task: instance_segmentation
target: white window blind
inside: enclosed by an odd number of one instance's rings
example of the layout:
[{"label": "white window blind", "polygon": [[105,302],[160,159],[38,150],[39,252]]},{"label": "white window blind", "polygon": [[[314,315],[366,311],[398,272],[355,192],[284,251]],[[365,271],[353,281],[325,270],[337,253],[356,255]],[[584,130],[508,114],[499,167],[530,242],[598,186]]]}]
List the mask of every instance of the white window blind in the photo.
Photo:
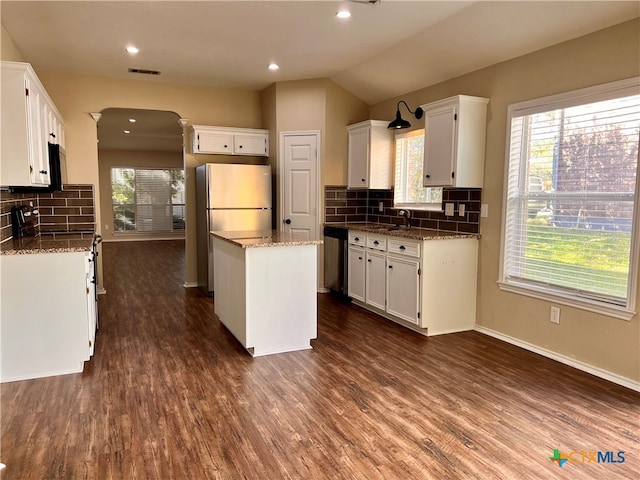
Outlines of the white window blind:
[{"label": "white window blind", "polygon": [[172,217],[171,204],[171,189],[170,172],[167,170],[137,170],[136,175],[136,220],[137,230],[143,232],[165,232],[171,230],[171,221]]},{"label": "white window blind", "polygon": [[148,233],[167,232],[184,229],[184,171],[179,169],[112,168],[112,194],[114,214],[114,231],[122,232],[126,231]]},{"label": "white window blind", "polygon": [[619,88],[594,89],[592,95],[566,95],[551,101],[545,99],[511,107],[508,152],[508,171],[501,280],[503,284],[550,293],[580,301],[631,310],[635,296],[634,233],[637,229],[634,220],[640,127],[640,97],[637,86]]},{"label": "white window blind", "polygon": [[415,208],[434,206],[440,209],[442,200],[442,188],[423,187],[424,138],[425,134],[424,128],[406,133],[396,135],[395,142],[395,170],[394,193],[394,206],[398,207]]}]

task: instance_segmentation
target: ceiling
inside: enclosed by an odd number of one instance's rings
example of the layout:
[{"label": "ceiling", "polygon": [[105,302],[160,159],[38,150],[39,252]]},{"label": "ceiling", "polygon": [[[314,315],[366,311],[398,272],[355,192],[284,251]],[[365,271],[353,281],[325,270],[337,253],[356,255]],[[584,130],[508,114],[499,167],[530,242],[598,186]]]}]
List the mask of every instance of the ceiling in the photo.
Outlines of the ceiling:
[{"label": "ceiling", "polygon": [[[137,109],[109,108],[102,111],[98,124],[98,145],[99,149],[117,150],[181,152],[183,144],[183,130],[179,122],[179,116],[173,112]],[[135,124],[129,121],[134,118]],[[125,129],[131,133],[124,133]]]},{"label": "ceiling", "polygon": [[[414,1],[382,0],[374,4],[363,1],[109,1],[44,1],[40,2],[1,0],[0,17],[3,25],[24,57],[36,70],[65,72],[163,82],[261,90],[275,82],[313,78],[330,78],[370,105],[640,16],[640,2],[592,1],[497,1]],[[145,75],[127,72],[129,68],[161,71],[160,75]],[[342,21],[334,15],[342,7],[352,12],[351,18]],[[124,49],[133,44],[141,51],[132,57]],[[267,69],[269,62],[277,62],[281,68],[275,72]],[[100,127],[105,133],[106,125],[104,115]]]}]

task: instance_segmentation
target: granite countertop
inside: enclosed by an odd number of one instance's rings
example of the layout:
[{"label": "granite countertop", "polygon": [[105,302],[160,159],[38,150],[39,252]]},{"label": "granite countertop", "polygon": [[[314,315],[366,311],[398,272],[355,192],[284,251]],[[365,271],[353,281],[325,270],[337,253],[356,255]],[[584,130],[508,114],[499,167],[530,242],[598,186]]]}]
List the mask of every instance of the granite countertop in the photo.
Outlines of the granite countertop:
[{"label": "granite countertop", "polygon": [[0,255],[22,255],[27,254],[50,253],[87,252],[92,250],[93,233],[83,232],[57,232],[53,233],[47,233],[34,237],[28,237],[14,238],[5,242],[0,245]]},{"label": "granite countertop", "polygon": [[318,245],[324,242],[321,240],[308,240],[294,234],[285,233],[275,230],[262,230],[260,231],[213,231],[209,233],[216,237],[227,241],[237,246],[244,248],[267,247],[299,246],[308,245]]},{"label": "granite countertop", "polygon": [[457,232],[411,227],[411,230],[404,227],[397,227],[391,224],[383,224],[367,222],[365,223],[326,223],[325,226],[341,228],[349,230],[363,231],[369,233],[374,233],[397,237],[418,240],[433,240],[450,239],[473,238],[480,238],[479,234]]}]

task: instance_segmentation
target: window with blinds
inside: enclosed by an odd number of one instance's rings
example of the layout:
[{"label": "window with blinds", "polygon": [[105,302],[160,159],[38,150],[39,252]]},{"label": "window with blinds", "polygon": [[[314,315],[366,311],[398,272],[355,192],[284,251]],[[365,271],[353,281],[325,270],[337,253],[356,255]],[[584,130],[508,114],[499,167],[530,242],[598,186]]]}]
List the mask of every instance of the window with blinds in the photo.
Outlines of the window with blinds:
[{"label": "window with blinds", "polygon": [[583,306],[629,319],[633,312],[637,277],[637,239],[636,202],[639,140],[640,134],[640,99],[638,81],[636,79],[513,105],[509,109],[508,158],[501,280],[501,286],[554,296],[576,306]]},{"label": "window with blinds", "polygon": [[180,169],[149,169],[116,167],[111,169],[113,210],[114,218],[114,232],[123,232],[159,233],[184,230],[184,216],[185,212],[184,197],[184,171]]},{"label": "window with blinds", "polygon": [[442,195],[442,188],[423,187],[424,142],[425,134],[424,128],[406,133],[397,134],[395,138],[395,170],[394,193],[394,207],[418,209],[432,207],[441,209]]}]

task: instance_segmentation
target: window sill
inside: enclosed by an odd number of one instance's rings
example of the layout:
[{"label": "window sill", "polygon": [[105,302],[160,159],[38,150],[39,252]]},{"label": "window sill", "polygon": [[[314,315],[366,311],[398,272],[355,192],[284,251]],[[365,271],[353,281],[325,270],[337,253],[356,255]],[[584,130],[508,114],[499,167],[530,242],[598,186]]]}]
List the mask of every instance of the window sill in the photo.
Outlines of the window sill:
[{"label": "window sill", "polygon": [[391,209],[400,210],[402,209],[407,210],[424,211],[443,212],[442,206],[441,204],[431,205],[417,205],[413,204],[401,205],[396,204]]},{"label": "window sill", "polygon": [[537,288],[529,285],[497,281],[499,288],[503,291],[524,295],[530,297],[576,308],[603,315],[628,321],[632,319],[636,312],[634,310],[627,308],[586,299],[579,298],[541,287]]}]

